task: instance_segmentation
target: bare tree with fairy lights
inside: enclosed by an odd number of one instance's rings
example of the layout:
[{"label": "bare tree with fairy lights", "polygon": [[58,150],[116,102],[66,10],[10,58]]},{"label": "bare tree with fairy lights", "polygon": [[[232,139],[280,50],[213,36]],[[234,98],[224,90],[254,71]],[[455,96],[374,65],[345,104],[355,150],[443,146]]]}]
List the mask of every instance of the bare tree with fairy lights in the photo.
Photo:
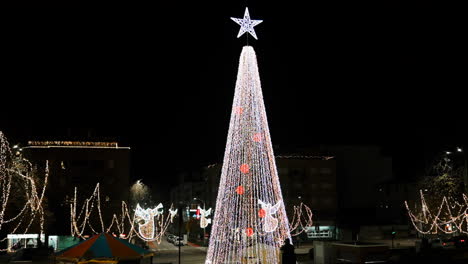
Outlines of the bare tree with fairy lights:
[{"label": "bare tree with fairy lights", "polygon": [[[45,167],[41,169],[37,166],[32,164],[22,156],[20,151],[15,148],[11,148],[4,134],[0,130],[0,232],[0,243],[7,241],[7,234],[24,234],[32,231],[38,233],[42,236],[45,232],[46,227],[45,222],[50,214],[45,210],[46,204],[45,194],[49,175],[48,162],[46,162]],[[0,251],[4,251],[11,250],[11,247],[2,247]]]}]

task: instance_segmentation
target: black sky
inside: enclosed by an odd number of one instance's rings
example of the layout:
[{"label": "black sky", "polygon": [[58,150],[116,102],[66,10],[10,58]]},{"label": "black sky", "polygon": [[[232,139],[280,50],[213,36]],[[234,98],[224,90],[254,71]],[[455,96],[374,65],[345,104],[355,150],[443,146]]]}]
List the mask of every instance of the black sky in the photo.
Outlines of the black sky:
[{"label": "black sky", "polygon": [[[239,57],[245,38],[235,39],[239,28],[229,17],[242,17],[245,6],[244,2],[206,1],[192,1],[188,3],[168,3],[115,10],[104,7],[55,9],[42,8],[11,11],[4,20],[2,43],[3,82],[0,95],[2,106],[0,128],[14,141],[56,138],[64,135],[66,128],[93,128],[98,136],[113,138],[132,148],[134,177],[158,181],[170,177],[175,167],[213,163],[222,160]],[[303,1],[289,1],[281,3],[249,1],[248,5],[252,19],[264,19],[255,29],[260,40],[250,42],[256,50],[273,144],[284,148],[307,147],[319,144],[374,144],[383,146],[386,152],[393,155],[398,171],[405,171],[429,152],[451,146],[467,144],[466,96],[462,94],[466,88],[466,28],[457,18],[456,7],[447,7],[424,3],[376,2],[347,3],[314,3],[303,7]]]}]

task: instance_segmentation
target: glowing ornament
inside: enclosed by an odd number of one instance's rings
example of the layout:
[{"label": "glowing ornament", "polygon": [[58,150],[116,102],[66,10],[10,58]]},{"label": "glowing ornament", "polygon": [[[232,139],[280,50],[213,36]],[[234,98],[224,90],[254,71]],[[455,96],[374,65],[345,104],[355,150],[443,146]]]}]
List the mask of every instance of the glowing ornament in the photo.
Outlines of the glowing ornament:
[{"label": "glowing ornament", "polygon": [[234,113],[238,115],[241,115],[243,112],[243,108],[239,106],[238,106],[234,108]]},{"label": "glowing ornament", "polygon": [[255,133],[253,136],[253,141],[257,142],[261,142],[262,138],[262,134],[260,133]]},{"label": "glowing ornament", "polygon": [[238,186],[236,189],[237,194],[241,195],[244,194],[244,187],[242,186]]},{"label": "glowing ornament", "polygon": [[265,217],[266,213],[267,212],[263,209],[259,209],[258,214],[259,217],[261,218]]},{"label": "glowing ornament", "polygon": [[248,237],[252,236],[254,232],[252,228],[248,227],[250,228],[246,228],[246,234]]},{"label": "glowing ornament", "polygon": [[250,168],[248,164],[242,164],[240,167],[240,171],[245,174],[249,173]]},{"label": "glowing ornament", "polygon": [[257,39],[256,32],[255,34],[254,27],[262,22],[262,20],[251,20],[250,17],[249,12],[247,7],[246,7],[243,19],[231,17],[231,21],[232,20],[241,26],[241,27],[237,36],[238,39],[241,36],[246,32],[247,32],[252,35],[255,39]]}]

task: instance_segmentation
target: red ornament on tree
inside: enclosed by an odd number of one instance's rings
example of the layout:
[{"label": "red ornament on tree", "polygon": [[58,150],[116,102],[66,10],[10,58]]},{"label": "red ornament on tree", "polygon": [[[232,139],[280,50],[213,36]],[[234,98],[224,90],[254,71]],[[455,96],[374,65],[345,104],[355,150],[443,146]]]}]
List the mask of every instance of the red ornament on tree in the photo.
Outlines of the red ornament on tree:
[{"label": "red ornament on tree", "polygon": [[253,235],[253,229],[249,227],[249,228],[246,229],[246,235],[249,237]]},{"label": "red ornament on tree", "polygon": [[237,194],[241,195],[244,194],[244,187],[241,185],[237,187],[236,190]]},{"label": "red ornament on tree", "polygon": [[257,142],[261,142],[262,138],[262,134],[260,133],[255,133],[253,136],[253,141]]},{"label": "red ornament on tree", "polygon": [[263,209],[259,209],[258,214],[259,217],[261,218],[265,217],[266,213],[267,212]]},{"label": "red ornament on tree", "polygon": [[249,172],[250,168],[248,164],[242,164],[240,167],[240,171],[245,174]]}]

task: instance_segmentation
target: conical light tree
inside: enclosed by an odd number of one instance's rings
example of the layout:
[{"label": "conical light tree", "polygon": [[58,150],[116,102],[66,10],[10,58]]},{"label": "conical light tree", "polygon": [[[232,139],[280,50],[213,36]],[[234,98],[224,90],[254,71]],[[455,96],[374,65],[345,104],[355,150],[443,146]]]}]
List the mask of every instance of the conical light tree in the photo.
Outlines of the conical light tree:
[{"label": "conical light tree", "polygon": [[290,238],[289,225],[285,210],[272,147],[261,87],[255,51],[252,46],[245,46],[242,50],[236,84],[232,111],[225,153],[209,247],[205,264],[236,263],[279,263],[279,249],[283,244],[286,238]]}]

